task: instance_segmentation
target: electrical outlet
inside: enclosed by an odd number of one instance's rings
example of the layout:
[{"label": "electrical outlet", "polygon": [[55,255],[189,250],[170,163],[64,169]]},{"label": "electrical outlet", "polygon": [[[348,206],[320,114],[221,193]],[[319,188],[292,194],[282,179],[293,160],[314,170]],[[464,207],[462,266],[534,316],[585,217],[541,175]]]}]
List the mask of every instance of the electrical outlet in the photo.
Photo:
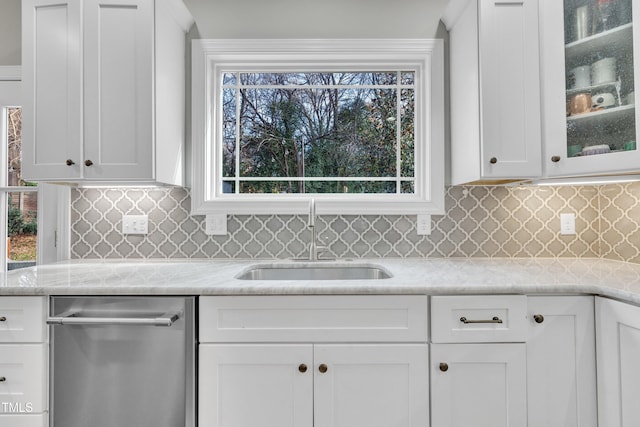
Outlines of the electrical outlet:
[{"label": "electrical outlet", "polygon": [[571,213],[564,213],[560,215],[560,220],[561,226],[560,235],[576,235],[575,224],[575,214]]},{"label": "electrical outlet", "polygon": [[148,234],[148,215],[124,215],[122,221],[122,234]]},{"label": "electrical outlet", "polygon": [[227,235],[227,214],[210,214],[206,215],[205,224],[205,234],[210,235]]},{"label": "electrical outlet", "polygon": [[431,216],[424,214],[418,214],[417,217],[416,223],[417,235],[430,235],[431,231]]}]

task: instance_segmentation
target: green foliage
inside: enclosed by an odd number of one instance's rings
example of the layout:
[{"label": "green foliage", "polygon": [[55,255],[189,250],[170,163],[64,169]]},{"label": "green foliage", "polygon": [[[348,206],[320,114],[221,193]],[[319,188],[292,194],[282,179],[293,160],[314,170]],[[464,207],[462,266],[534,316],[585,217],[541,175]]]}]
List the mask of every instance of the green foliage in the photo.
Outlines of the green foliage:
[{"label": "green foliage", "polygon": [[10,238],[15,235],[21,233],[24,225],[24,223],[21,210],[15,207],[14,208],[10,203],[8,213],[8,234]]},{"label": "green foliage", "polygon": [[37,235],[37,215],[31,212],[26,221],[21,210],[13,205],[9,202],[8,217],[8,233],[9,237],[19,234]]},{"label": "green foliage", "polygon": [[[235,153],[235,143],[225,142],[223,165],[225,176],[233,176],[235,157],[239,154],[239,177],[284,177],[292,180],[242,182],[240,193],[396,193],[396,181],[345,181],[327,180],[302,182],[296,177],[312,177],[353,178],[364,177],[393,178],[397,176],[399,166],[403,177],[414,177],[414,90],[395,86],[396,73],[348,73],[248,74],[242,76],[244,85],[278,85],[278,88],[241,88],[238,100],[240,153]],[[225,102],[225,117],[236,119],[236,102]],[[236,140],[225,135],[225,141]],[[398,151],[402,157],[398,163]],[[229,101],[236,98],[228,95]],[[361,88],[357,85],[370,86]]]}]

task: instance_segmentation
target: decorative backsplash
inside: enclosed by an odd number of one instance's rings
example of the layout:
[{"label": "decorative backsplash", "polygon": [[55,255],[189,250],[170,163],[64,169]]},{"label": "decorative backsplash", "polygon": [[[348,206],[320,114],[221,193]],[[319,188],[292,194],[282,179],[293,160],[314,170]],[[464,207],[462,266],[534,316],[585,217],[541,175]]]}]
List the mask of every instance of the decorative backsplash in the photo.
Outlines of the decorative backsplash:
[{"label": "decorative backsplash", "polygon": [[621,184],[602,186],[600,190],[600,210],[601,214],[600,237],[600,254],[603,258],[640,263],[640,182],[630,184]]},{"label": "decorative backsplash", "polygon": [[[432,217],[432,233],[428,236],[417,236],[415,229],[415,216],[391,215],[324,215],[318,217],[317,226],[321,244],[328,245],[329,251],[323,255],[330,258],[478,257],[601,257],[640,262],[640,183],[623,185],[559,187],[505,187],[463,186],[446,188],[446,215]],[[71,257],[78,259],[162,258],[297,258],[306,256],[310,233],[306,226],[307,215],[231,215],[228,219],[228,234],[224,236],[206,236],[203,216],[189,216],[190,198],[188,190],[179,188],[154,188],[150,189],[73,189],[72,196]],[[147,214],[149,218],[149,234],[142,236],[121,234],[122,214]],[[559,213],[575,213],[577,234],[569,236],[560,235]]]}]

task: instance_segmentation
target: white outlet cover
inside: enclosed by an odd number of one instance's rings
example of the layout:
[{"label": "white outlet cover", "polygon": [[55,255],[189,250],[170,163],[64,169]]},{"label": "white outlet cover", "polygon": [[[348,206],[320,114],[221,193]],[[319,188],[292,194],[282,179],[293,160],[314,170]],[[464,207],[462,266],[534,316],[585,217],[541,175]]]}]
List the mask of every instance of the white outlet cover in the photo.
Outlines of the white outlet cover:
[{"label": "white outlet cover", "polygon": [[227,214],[210,214],[206,215],[205,224],[205,234],[210,235],[227,235]]},{"label": "white outlet cover", "polygon": [[148,215],[123,215],[122,222],[122,234],[137,234],[141,235],[148,234]]},{"label": "white outlet cover", "polygon": [[561,235],[576,235],[575,222],[575,213],[561,213],[560,216],[561,229],[560,231]]},{"label": "white outlet cover", "polygon": [[425,214],[418,214],[416,220],[416,229],[418,235],[430,235],[431,231],[431,215]]}]

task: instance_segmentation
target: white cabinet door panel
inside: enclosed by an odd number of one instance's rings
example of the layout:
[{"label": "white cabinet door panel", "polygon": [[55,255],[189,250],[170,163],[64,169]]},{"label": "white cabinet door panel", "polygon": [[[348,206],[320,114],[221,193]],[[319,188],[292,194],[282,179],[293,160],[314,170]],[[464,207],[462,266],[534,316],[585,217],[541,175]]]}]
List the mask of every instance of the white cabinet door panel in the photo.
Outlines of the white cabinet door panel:
[{"label": "white cabinet door panel", "polygon": [[[62,179],[76,177],[80,172],[82,129],[82,94],[81,90],[82,68],[80,51],[81,35],[81,0],[23,0],[22,5],[23,24],[22,29],[23,61],[22,65],[24,94],[23,103],[23,176],[27,179],[52,178]],[[69,166],[65,163],[68,159],[75,163]]]},{"label": "white cabinet door panel", "polygon": [[[428,400],[428,348],[426,344],[368,345],[362,345],[316,345],[314,353],[314,396],[315,402],[314,427],[351,427],[356,426],[379,427],[429,427]],[[320,370],[320,366],[326,366],[325,373]]]},{"label": "white cabinet door panel", "polygon": [[[479,36],[481,97],[482,137],[482,155],[483,176],[495,178],[504,177],[536,177],[541,175],[541,139],[538,22],[538,0],[507,1],[503,0],[481,0],[479,4]],[[496,163],[490,162],[491,158],[497,158]]]},{"label": "white cabinet door panel", "polygon": [[640,405],[638,405],[638,396],[640,396],[640,322],[640,308],[635,306],[603,298],[596,297],[596,322],[598,385],[598,413],[599,425],[609,427],[635,426],[640,425]]},{"label": "white cabinet door panel", "polygon": [[85,152],[83,161],[91,160],[94,165],[84,168],[86,179],[97,179],[104,177],[150,178],[152,174],[153,156],[153,77],[154,21],[153,2],[146,0],[93,0],[85,2],[84,56]]},{"label": "white cabinet door panel", "polygon": [[[258,345],[231,344],[233,345],[201,344],[199,350],[199,423],[200,427],[313,427],[313,351],[311,345],[262,344]],[[301,368],[304,363],[306,370]]]},{"label": "white cabinet door panel", "polygon": [[4,343],[0,348],[0,380],[0,403],[7,405],[13,405],[18,412],[26,412],[30,411],[37,413],[47,410],[47,398],[46,385],[47,344],[12,345]]},{"label": "white cabinet door panel", "polygon": [[[595,345],[594,300],[592,296],[542,296],[528,298],[530,327],[530,334],[527,342],[528,402],[529,427],[597,427],[596,368]],[[536,321],[533,316],[541,316]]]},{"label": "white cabinet door panel", "polygon": [[4,415],[0,415],[0,427],[44,427],[48,426],[48,412],[43,414],[20,414]]},{"label": "white cabinet door panel", "polygon": [[431,344],[431,403],[432,427],[527,427],[526,364],[526,344]]}]

